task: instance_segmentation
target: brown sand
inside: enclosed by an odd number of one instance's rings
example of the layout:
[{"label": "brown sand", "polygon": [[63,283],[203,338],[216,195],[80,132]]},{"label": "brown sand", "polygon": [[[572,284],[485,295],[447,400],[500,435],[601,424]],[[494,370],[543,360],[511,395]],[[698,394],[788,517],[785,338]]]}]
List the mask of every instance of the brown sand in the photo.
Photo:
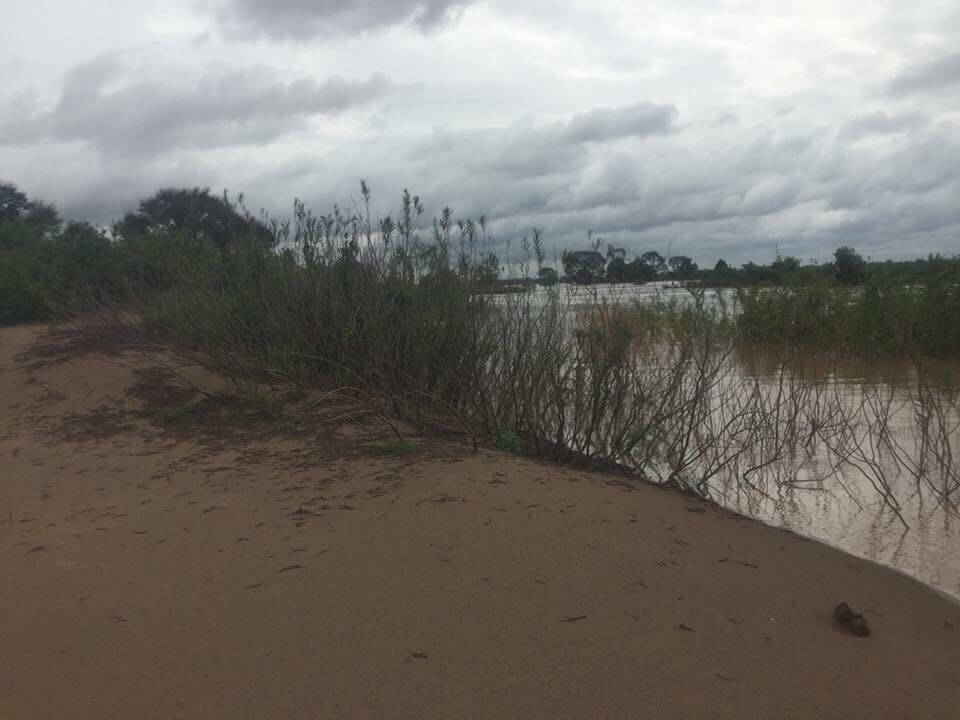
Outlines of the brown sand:
[{"label": "brown sand", "polygon": [[[0,330],[0,718],[686,718],[960,718],[960,608],[909,578],[820,545],[655,488],[626,486],[617,479],[422,439],[429,451],[414,457],[372,457],[368,443],[390,438],[374,425],[347,426],[285,438],[174,431],[150,424],[140,411],[144,395],[131,392],[142,357],[30,349],[42,333],[33,327]],[[831,612],[841,599],[866,614],[874,635],[858,639],[836,627]]]}]

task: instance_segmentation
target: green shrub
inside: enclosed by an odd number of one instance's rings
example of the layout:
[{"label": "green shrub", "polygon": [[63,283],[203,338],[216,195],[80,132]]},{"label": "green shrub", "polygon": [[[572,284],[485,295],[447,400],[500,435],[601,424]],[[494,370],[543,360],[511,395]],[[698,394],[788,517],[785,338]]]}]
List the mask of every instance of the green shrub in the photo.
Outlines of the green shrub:
[{"label": "green shrub", "polygon": [[376,456],[383,457],[398,456],[407,455],[415,453],[419,450],[418,446],[410,442],[404,441],[397,440],[371,444],[367,448],[368,452]]},{"label": "green shrub", "polygon": [[960,329],[956,320],[960,311],[960,273],[952,272],[932,277],[922,284],[909,286],[888,278],[876,278],[855,289],[823,281],[798,287],[750,288],[738,292],[739,314],[737,318],[737,331],[742,338],[751,341],[866,355],[886,354],[946,357],[960,355]]},{"label": "green shrub", "polygon": [[495,440],[495,446],[502,451],[513,453],[520,453],[520,447],[519,439],[516,433],[510,430],[500,430],[497,434]]}]

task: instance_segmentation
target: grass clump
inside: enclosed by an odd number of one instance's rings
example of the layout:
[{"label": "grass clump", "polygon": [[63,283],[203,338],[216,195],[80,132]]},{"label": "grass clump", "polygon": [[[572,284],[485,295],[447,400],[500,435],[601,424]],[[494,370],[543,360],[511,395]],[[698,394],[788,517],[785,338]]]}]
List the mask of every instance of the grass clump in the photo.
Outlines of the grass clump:
[{"label": "grass clump", "polygon": [[397,440],[369,444],[366,448],[370,454],[379,457],[390,457],[411,455],[416,453],[420,450],[419,446],[409,441]]},{"label": "grass clump", "polygon": [[520,453],[520,443],[518,435],[513,430],[500,430],[495,437],[495,445],[497,449],[516,454]]},{"label": "grass clump", "polygon": [[209,399],[203,398],[169,408],[166,408],[160,411],[159,415],[162,422],[172,425],[184,426],[194,421],[209,409]]}]

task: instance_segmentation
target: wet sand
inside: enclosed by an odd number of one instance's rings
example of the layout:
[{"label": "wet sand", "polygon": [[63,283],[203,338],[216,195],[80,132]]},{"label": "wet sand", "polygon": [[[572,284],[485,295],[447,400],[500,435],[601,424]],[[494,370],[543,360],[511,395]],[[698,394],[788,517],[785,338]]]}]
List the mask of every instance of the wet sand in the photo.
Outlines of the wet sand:
[{"label": "wet sand", "polygon": [[[153,398],[142,385],[152,359],[130,352],[62,351],[36,328],[0,329],[0,718],[956,718],[960,713],[960,606],[901,574],[668,491],[626,484],[619,477],[586,473],[420,436],[416,455],[377,456],[390,432],[374,422],[304,429],[274,437],[254,425],[236,430],[163,424],[151,418]],[[831,611],[843,599],[865,614],[874,634],[864,640],[835,625]]]}]

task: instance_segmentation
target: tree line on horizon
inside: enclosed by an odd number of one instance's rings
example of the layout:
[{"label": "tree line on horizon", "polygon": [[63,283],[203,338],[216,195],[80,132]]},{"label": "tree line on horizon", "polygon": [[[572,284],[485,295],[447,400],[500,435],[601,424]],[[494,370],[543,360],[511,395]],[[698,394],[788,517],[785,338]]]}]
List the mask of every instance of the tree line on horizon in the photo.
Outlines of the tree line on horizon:
[{"label": "tree line on horizon", "polygon": [[239,242],[250,240],[271,248],[275,245],[277,232],[266,219],[255,217],[225,195],[217,197],[207,189],[162,189],[140,202],[136,210],[127,212],[106,230],[85,220],[64,221],[53,204],[29,197],[13,184],[0,182],[0,325],[49,320],[59,311],[57,307],[80,295],[90,298],[105,298],[120,291],[122,285],[131,280],[141,281],[162,272],[159,261],[170,248],[159,247],[176,239],[193,238],[195,247],[206,247],[214,253],[226,253]]},{"label": "tree line on horizon", "polygon": [[[234,202],[225,192],[221,197],[204,188],[164,188],[149,196],[105,230],[83,220],[63,221],[54,205],[29,197],[14,185],[0,182],[0,324],[48,319],[51,300],[81,292],[108,295],[133,274],[139,280],[160,273],[158,258],[172,250],[157,243],[190,242],[191,253],[199,248],[210,254],[210,262],[231,252],[240,243],[253,243],[271,251],[285,252],[281,240],[290,223],[246,211],[241,194]],[[588,250],[563,251],[561,258],[563,274],[542,262],[542,230],[533,230],[538,260],[537,276],[520,279],[523,285],[569,283],[644,283],[663,280],[702,286],[746,287],[804,285],[822,281],[850,287],[872,280],[913,285],[948,273],[960,277],[960,257],[948,258],[937,255],[911,261],[867,262],[853,247],[838,247],[830,264],[804,266],[797,257],[779,257],[767,266],[748,262],[736,268],[720,258],[712,268],[701,268],[687,255],[664,256],[651,249],[628,260],[626,250],[608,245],[605,254],[600,251],[602,240],[588,234]],[[517,282],[501,278],[501,266],[491,248],[485,248],[480,275],[492,289]],[[433,224],[433,235],[458,225],[448,208]],[[355,261],[359,249],[348,244],[341,249],[343,262]],[[405,192],[405,201],[417,206],[416,216],[423,212],[418,199]],[[381,221],[380,231],[397,228],[389,216]],[[408,218],[408,235],[416,235],[415,219]],[[423,252],[437,252],[424,244]],[[411,207],[401,212],[410,215]]]},{"label": "tree line on horizon", "polygon": [[958,269],[960,259],[934,254],[916,260],[869,262],[852,246],[840,246],[834,252],[832,261],[824,264],[803,264],[798,257],[778,255],[772,263],[764,265],[749,261],[736,268],[720,257],[713,268],[701,268],[687,255],[664,256],[654,250],[644,251],[628,261],[626,250],[608,245],[605,255],[599,251],[599,243],[594,242],[592,249],[562,252],[563,276],[551,267],[540,268],[536,282],[548,286],[563,282],[585,285],[603,283],[625,283],[640,284],[657,281],[670,281],[716,287],[743,287],[796,285],[825,280],[846,286],[861,285],[872,277],[895,282],[912,283],[922,281],[924,277]]}]

